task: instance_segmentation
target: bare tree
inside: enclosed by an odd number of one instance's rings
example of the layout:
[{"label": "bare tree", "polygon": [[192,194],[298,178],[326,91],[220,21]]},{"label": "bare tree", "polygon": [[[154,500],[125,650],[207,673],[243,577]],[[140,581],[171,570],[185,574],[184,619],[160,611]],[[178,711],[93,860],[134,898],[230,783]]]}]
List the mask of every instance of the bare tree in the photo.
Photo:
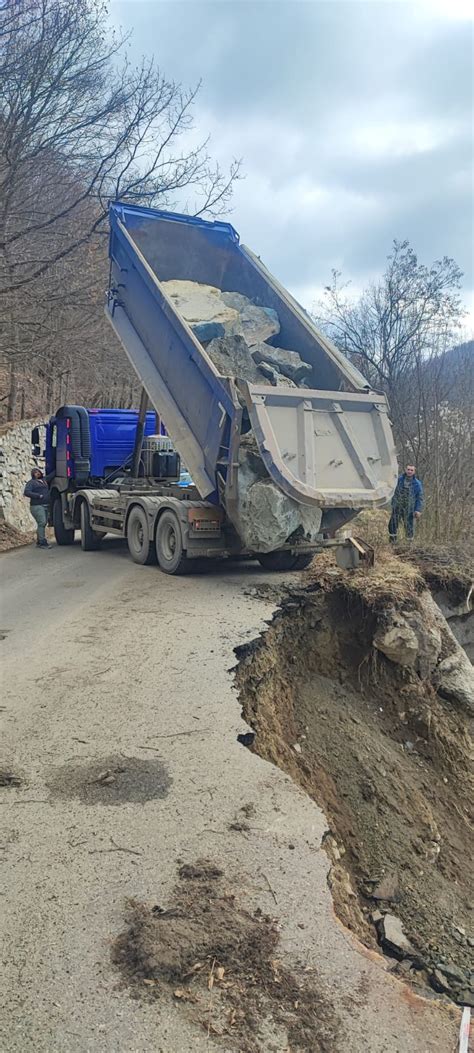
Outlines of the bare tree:
[{"label": "bare tree", "polygon": [[454,260],[444,257],[428,267],[421,263],[407,241],[394,241],[382,279],[371,285],[356,299],[350,297],[350,283],[341,283],[341,275],[336,271],[317,310],[317,321],[342,351],[352,359],[374,388],[383,390],[388,396],[400,460],[416,463],[427,484],[427,514],[424,519],[426,533],[438,538],[460,537],[468,522],[467,511],[473,498],[472,463],[473,421],[472,412],[473,366],[472,344],[454,354],[451,349],[458,340],[464,314],[459,294],[462,274]]},{"label": "bare tree", "polygon": [[162,207],[177,207],[186,195],[189,212],[216,215],[226,207],[241,166],[236,160],[225,173],[210,158],[207,140],[190,148],[186,146],[186,135],[193,126],[193,108],[199,86],[188,91],[165,77],[150,58],[133,67],[127,56],[128,36],[110,31],[103,0],[0,0],[0,293],[6,333],[2,349],[11,375],[7,418],[15,416],[18,364],[38,346],[31,339],[31,320],[25,323],[25,293],[45,299],[41,283],[55,267],[79,250],[103,229],[109,199],[119,198]]},{"label": "bare tree", "polygon": [[333,271],[332,282],[325,290],[324,300],[319,306],[319,317],[334,340],[348,355],[354,357],[362,370],[372,382],[387,388],[412,365],[415,351],[422,356],[435,347],[446,346],[447,341],[459,328],[462,318],[461,302],[458,291],[461,285],[462,273],[454,260],[445,257],[428,267],[420,263],[408,241],[394,241],[391,253],[387,258],[387,268],[380,281],[369,286],[356,302],[349,295],[350,283],[341,283],[341,273]]},{"label": "bare tree", "polygon": [[[226,174],[210,161],[206,141],[191,150],[179,149],[179,140],[192,126],[192,108],[198,88],[187,91],[161,74],[151,59],[144,59],[136,69],[129,64],[126,52],[127,37],[106,31],[106,6],[99,0],[8,0],[0,10],[1,53],[0,74],[2,85],[0,180],[1,221],[0,248],[8,257],[7,279],[2,292],[13,290],[43,274],[49,265],[81,244],[101,223],[109,199],[119,197],[167,207],[184,188],[196,192],[195,212],[215,213],[225,207],[240,165],[236,161]],[[49,252],[48,233],[73,216],[77,234]],[[96,205],[93,215],[82,207],[93,198]]]}]

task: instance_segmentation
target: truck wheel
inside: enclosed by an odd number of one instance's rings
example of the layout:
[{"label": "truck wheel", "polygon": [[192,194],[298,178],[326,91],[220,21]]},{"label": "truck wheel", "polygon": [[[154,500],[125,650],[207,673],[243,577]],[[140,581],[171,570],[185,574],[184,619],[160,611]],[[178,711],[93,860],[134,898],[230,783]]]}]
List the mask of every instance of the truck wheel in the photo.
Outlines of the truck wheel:
[{"label": "truck wheel", "polygon": [[60,546],[70,545],[74,543],[75,533],[74,529],[66,529],[63,522],[61,498],[56,498],[53,503],[52,514],[52,519],[56,543]]},{"label": "truck wheel", "polygon": [[149,565],[156,562],[156,553],[152,542],[150,542],[149,535],[148,518],[143,508],[137,506],[131,510],[127,524],[127,542],[129,551],[132,558],[136,563],[143,565]]},{"label": "truck wheel", "polygon": [[172,511],[166,510],[159,519],[156,535],[156,553],[160,569],[169,574],[183,574],[189,571],[190,562],[184,554],[181,527],[177,517]]},{"label": "truck wheel", "polygon": [[305,569],[309,565],[313,558],[313,554],[306,553],[306,554],[295,555],[289,551],[285,550],[261,554],[257,558],[261,565],[265,570],[277,572],[286,572]]},{"label": "truck wheel", "polygon": [[85,551],[96,551],[100,546],[101,538],[95,534],[90,523],[90,515],[89,508],[85,500],[82,500],[80,508],[81,540],[81,548]]}]

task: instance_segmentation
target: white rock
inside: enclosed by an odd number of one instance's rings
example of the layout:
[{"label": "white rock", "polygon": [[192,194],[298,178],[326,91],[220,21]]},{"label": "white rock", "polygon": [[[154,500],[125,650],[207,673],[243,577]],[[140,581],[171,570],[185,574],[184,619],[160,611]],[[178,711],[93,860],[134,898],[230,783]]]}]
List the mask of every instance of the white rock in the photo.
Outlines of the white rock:
[{"label": "white rock", "polygon": [[240,317],[238,311],[226,305],[222,298],[221,290],[212,286],[189,281],[173,280],[162,283],[164,290],[172,300],[177,310],[190,325],[206,322],[217,322],[223,325],[226,333],[240,332]]},{"label": "white rock", "polygon": [[417,635],[401,615],[393,614],[391,623],[388,628],[378,631],[374,637],[373,642],[374,646],[393,662],[405,666],[413,667],[417,659],[419,647]]}]

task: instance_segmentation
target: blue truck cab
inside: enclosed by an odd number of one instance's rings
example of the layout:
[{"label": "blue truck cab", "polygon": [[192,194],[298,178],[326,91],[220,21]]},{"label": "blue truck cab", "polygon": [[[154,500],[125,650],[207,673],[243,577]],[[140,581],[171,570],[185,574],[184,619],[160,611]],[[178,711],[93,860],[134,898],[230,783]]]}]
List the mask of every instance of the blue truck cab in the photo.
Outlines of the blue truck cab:
[{"label": "blue truck cab", "polygon": [[[101,484],[116,472],[129,466],[133,452],[137,427],[138,415],[135,410],[115,409],[88,409],[78,406],[62,406],[49,421],[46,430],[46,472],[53,473],[57,479],[66,480],[68,486]],[[156,433],[156,417],[154,411],[146,414],[144,434],[148,436]]]}]

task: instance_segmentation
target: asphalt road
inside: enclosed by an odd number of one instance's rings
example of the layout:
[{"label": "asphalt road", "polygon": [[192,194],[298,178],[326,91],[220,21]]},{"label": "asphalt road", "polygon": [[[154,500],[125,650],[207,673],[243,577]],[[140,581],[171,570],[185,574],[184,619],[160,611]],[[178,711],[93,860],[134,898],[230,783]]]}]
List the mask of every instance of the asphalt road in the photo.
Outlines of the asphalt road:
[{"label": "asphalt road", "polygon": [[[315,965],[341,1015],[342,1034],[333,1049],[359,1053],[441,1053],[455,1048],[459,1013],[418,998],[388,972],[385,961],[362,950],[334,917],[327,881],[328,860],[320,844],[326,825],[323,814],[286,776],[237,744],[236,737],[244,728],[232,682],[233,647],[257,634],[271,613],[268,603],[246,596],[244,590],[256,582],[271,579],[255,566],[216,569],[209,575],[175,579],[133,564],[122,545],[111,541],[98,553],[84,554],[79,547],[41,551],[29,547],[1,556],[2,766],[22,777],[22,786],[0,788],[0,899],[2,954],[0,1048],[8,1053],[185,1053],[210,1049],[208,1039],[189,1019],[179,1002],[160,1005],[134,1000],[122,985],[111,961],[111,942],[123,929],[126,898],[163,903],[176,882],[177,860],[214,859],[244,889],[246,904],[276,914],[281,926],[280,959]],[[138,777],[119,800],[109,786],[103,795],[86,772],[108,770],[111,758],[123,756],[137,764]],[[255,822],[244,837],[227,829],[244,802],[255,805]],[[212,1049],[228,1050],[225,1039],[213,1039]]]}]

